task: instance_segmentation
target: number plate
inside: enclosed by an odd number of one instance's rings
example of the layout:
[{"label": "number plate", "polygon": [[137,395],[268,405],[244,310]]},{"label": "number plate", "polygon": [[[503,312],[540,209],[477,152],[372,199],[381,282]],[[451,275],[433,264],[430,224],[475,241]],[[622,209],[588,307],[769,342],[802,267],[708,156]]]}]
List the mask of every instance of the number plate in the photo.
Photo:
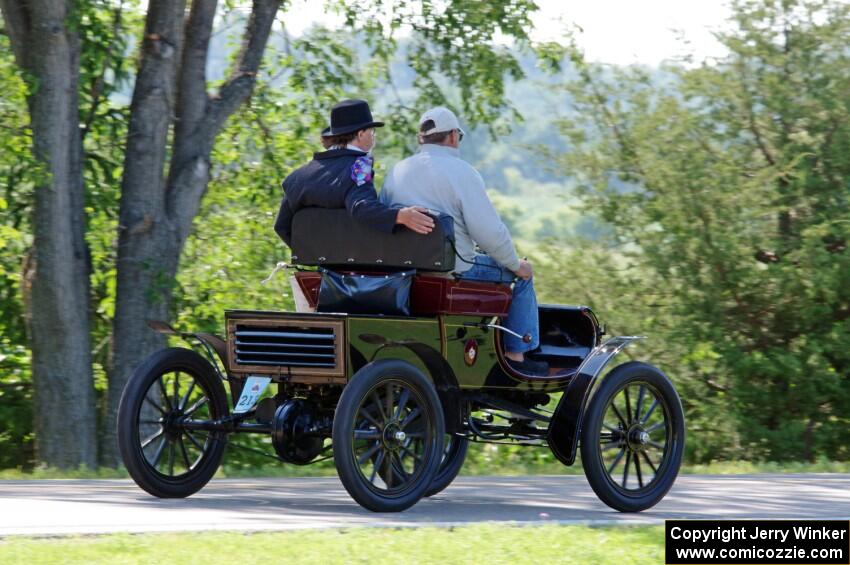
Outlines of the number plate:
[{"label": "number plate", "polygon": [[239,414],[247,412],[253,408],[271,381],[270,377],[249,376],[246,380],[238,401],[233,411],[234,414]]}]

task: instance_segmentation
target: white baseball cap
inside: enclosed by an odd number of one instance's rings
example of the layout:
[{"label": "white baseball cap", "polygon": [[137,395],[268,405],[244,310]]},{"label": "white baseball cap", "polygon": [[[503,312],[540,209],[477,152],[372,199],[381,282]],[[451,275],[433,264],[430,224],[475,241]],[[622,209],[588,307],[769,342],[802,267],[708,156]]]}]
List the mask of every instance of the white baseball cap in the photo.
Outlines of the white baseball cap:
[{"label": "white baseball cap", "polygon": [[420,133],[423,135],[428,135],[436,133],[447,132],[457,129],[462,134],[466,134],[460,127],[457,117],[452,111],[445,107],[436,107],[426,111],[420,118],[420,128],[426,121],[431,120],[434,122],[435,126],[428,130]]}]

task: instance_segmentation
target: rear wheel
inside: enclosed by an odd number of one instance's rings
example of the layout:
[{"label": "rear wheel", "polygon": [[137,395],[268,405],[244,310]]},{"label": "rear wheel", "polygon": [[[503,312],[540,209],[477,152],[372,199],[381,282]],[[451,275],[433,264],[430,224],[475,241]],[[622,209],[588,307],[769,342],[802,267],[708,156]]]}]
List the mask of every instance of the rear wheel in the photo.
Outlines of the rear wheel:
[{"label": "rear wheel", "polygon": [[380,360],[367,365],[357,372],[342,392],[333,422],[333,438],[334,460],[342,483],[353,499],[365,508],[378,512],[402,511],[416,503],[430,487],[440,466],[444,433],[443,411],[438,396],[431,382],[418,370],[406,362],[395,360]]},{"label": "rear wheel", "polygon": [[121,456],[130,475],[141,488],[155,496],[165,498],[186,497],[198,491],[212,478],[220,464],[226,443],[223,433],[187,429],[180,424],[184,420],[208,420],[221,418],[227,415],[227,397],[221,381],[212,366],[196,352],[181,348],[170,348],[154,353],[137,368],[125,386],[118,410],[118,437]]},{"label": "rear wheel", "polygon": [[469,441],[465,438],[452,435],[446,435],[442,459],[440,467],[430,487],[426,492],[424,496],[429,497],[437,494],[449,486],[458,475],[463,465],[468,451]]},{"label": "rear wheel", "polygon": [[615,368],[604,380],[590,401],[581,429],[581,451],[582,461],[588,481],[599,498],[614,509],[625,512],[641,511],[656,505],[671,488],[678,474],[684,450],[685,434],[684,416],[679,398],[672,383],[659,369],[643,363],[631,362]]}]

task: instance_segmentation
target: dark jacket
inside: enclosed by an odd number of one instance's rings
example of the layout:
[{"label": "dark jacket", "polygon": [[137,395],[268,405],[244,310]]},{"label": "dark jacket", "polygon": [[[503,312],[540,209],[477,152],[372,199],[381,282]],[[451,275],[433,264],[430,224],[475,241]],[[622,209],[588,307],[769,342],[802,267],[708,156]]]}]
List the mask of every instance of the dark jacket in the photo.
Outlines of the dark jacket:
[{"label": "dark jacket", "polygon": [[365,152],[348,149],[332,149],[327,151],[315,153],[312,161],[291,173],[283,182],[284,195],[274,229],[287,245],[291,247],[292,223],[295,213],[304,207],[333,208],[346,208],[352,217],[381,231],[392,232],[395,226],[398,210],[379,202],[372,180],[371,166],[372,160]]}]

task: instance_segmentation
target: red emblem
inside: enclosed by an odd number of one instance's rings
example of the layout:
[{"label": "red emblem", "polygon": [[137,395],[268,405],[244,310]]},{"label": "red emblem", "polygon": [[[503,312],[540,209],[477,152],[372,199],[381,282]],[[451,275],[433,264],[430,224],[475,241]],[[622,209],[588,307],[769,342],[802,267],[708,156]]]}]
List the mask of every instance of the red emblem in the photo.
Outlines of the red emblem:
[{"label": "red emblem", "polygon": [[467,366],[472,366],[476,361],[478,357],[478,345],[476,339],[469,339],[466,343],[464,349],[464,360]]}]

